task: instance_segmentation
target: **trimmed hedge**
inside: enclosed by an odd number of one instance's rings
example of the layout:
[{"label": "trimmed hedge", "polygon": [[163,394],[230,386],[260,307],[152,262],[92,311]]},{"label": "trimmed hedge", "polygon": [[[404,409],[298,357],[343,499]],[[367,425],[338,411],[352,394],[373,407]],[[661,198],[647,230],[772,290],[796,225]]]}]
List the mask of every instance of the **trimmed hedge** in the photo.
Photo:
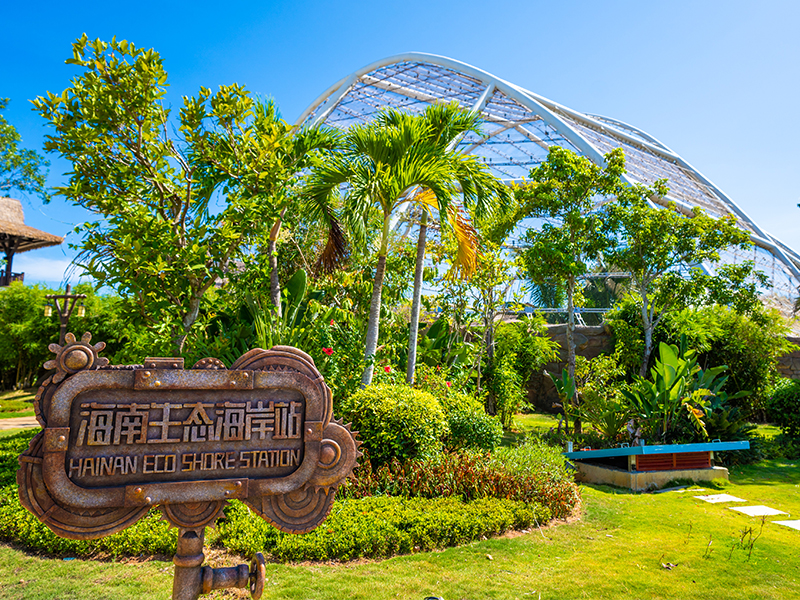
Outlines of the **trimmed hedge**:
[{"label": "trimmed hedge", "polygon": [[406,460],[431,456],[440,451],[442,439],[446,431],[445,414],[436,398],[429,393],[403,385],[374,384],[355,393],[343,403],[342,410],[345,421],[352,421],[353,429],[359,431],[359,439],[363,441],[373,463],[379,465],[395,459]]},{"label": "trimmed hedge", "polygon": [[73,540],[57,536],[44,525],[32,514],[22,507],[19,502],[16,484],[0,488],[0,540],[43,553],[76,557],[88,557],[102,555],[109,555],[113,557],[148,555],[173,555],[176,549],[177,537],[177,529],[170,528],[167,522],[161,520],[161,513],[157,510],[151,510],[146,517],[131,527],[113,535],[96,540]]},{"label": "trimmed hedge", "polygon": [[486,498],[466,503],[456,498],[422,499],[383,496],[336,501],[328,518],[317,530],[300,535],[282,533],[251,513],[244,504],[234,501],[227,507],[225,520],[219,522],[214,543],[236,553],[247,555],[264,550],[280,561],[377,558],[454,546],[513,529],[519,529],[546,522],[550,517],[549,511],[539,505],[503,499]]}]

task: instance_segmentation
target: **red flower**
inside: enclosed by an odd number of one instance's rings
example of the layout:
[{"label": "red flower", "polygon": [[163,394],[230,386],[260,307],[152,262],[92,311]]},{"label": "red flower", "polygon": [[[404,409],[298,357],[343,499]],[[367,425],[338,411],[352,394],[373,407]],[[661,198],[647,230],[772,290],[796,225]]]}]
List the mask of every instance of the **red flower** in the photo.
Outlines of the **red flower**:
[{"label": "red flower", "polygon": [[330,324],[330,326],[334,326],[334,319],[331,319]]},{"label": "red flower", "polygon": [[449,389],[451,387],[451,383],[450,381],[446,381],[446,384]]},{"label": "red flower", "polygon": [[333,349],[331,348],[322,348],[322,352],[329,356],[331,356],[333,352]]},{"label": "red flower", "polygon": [[384,370],[386,373],[390,373],[391,372],[391,368],[390,366],[386,366],[385,365]]}]

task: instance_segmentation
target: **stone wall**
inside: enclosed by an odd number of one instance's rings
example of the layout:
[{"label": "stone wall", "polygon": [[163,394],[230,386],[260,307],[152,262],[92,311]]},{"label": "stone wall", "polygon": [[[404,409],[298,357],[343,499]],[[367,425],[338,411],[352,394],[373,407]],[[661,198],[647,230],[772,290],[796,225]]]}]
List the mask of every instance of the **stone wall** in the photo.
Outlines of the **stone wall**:
[{"label": "stone wall", "polygon": [[[797,350],[779,359],[778,369],[781,374],[792,379],[800,379],[800,350]],[[800,337],[787,337],[787,340],[799,346],[800,346]]]},{"label": "stone wall", "polygon": [[[576,326],[574,338],[577,355],[592,358],[604,353],[609,353],[613,350],[612,335],[607,325],[598,326]],[[529,380],[528,387],[528,401],[540,410],[551,411],[554,403],[558,402],[558,398],[551,380],[542,372],[532,374]],[[566,365],[566,323],[557,325],[549,325],[547,335],[560,344],[559,361],[545,365],[543,370],[553,373],[560,373]]]}]

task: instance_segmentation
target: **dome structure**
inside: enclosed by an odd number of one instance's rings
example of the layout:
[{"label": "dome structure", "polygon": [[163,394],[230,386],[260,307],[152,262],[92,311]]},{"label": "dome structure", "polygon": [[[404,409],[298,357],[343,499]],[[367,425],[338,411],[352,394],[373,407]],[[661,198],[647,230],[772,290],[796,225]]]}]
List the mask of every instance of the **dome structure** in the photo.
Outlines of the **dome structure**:
[{"label": "dome structure", "polygon": [[[662,205],[673,201],[680,212],[688,213],[697,205],[714,218],[732,214],[740,227],[749,233],[754,246],[751,251],[726,252],[721,261],[729,263],[750,260],[769,277],[771,289],[765,291],[777,300],[794,298],[800,286],[800,255],[762,229],[728,196],[675,152],[649,134],[618,120],[573,110],[467,64],[445,57],[420,53],[406,53],[377,61],[339,80],[322,93],[301,115],[297,125],[323,124],[342,129],[369,121],[384,107],[420,113],[433,103],[457,101],[464,108],[480,112],[484,122],[481,135],[469,134],[460,140],[458,148],[481,158],[496,176],[508,182],[520,181],[546,158],[551,145],[563,146],[603,166],[603,155],[620,146],[626,154],[626,182],[648,184],[666,178],[669,192]],[[711,273],[714,265],[702,265]]]}]

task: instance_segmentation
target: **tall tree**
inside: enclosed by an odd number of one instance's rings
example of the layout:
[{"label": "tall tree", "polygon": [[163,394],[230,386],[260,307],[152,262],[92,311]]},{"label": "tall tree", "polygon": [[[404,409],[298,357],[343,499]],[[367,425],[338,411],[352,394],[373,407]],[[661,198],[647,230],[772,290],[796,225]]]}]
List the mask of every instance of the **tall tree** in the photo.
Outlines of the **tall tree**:
[{"label": "tall tree", "polygon": [[222,86],[216,94],[202,87],[196,97],[185,97],[176,123],[164,105],[168,77],[158,52],[141,49],[126,41],[90,41],[85,35],[73,45],[73,57],[66,62],[81,69],[65,92],[35,99],[34,106],[56,131],[47,138],[45,149],[60,153],[74,165],[67,185],[57,189],[66,198],[98,215],[99,219],[79,227],[84,236],[78,261],[98,281],[133,297],[150,323],[170,324],[176,352],[181,352],[188,334],[196,320],[205,292],[223,278],[245,245],[262,239],[261,224],[274,223],[285,208],[287,192],[280,187],[305,165],[305,142],[294,142],[271,105],[256,102],[241,85]]},{"label": "tall tree", "polygon": [[[428,126],[428,142],[452,160],[456,180],[462,195],[462,205],[468,209],[474,209],[481,214],[486,214],[492,201],[510,196],[507,187],[490,173],[486,167],[472,158],[454,153],[453,149],[460,137],[469,132],[479,133],[481,118],[478,113],[462,109],[457,102],[446,104],[435,104],[428,107],[422,115]],[[410,324],[406,381],[413,384],[416,363],[416,357],[425,251],[427,240],[428,221],[438,206],[433,193],[428,188],[416,196],[416,200],[422,207],[418,236]],[[475,271],[477,260],[477,234],[456,205],[450,207],[448,214],[437,213],[439,221],[446,219],[456,235],[458,243],[453,275],[468,277]],[[380,126],[399,126],[400,119],[416,119],[420,117],[394,111],[382,113],[375,121]]]},{"label": "tall tree", "polygon": [[[36,151],[19,147],[21,137],[14,126],[8,123],[4,117],[0,114],[0,193],[7,194],[13,189],[23,192],[32,192],[42,197],[45,202],[49,200],[45,184],[49,162]],[[0,98],[0,111],[5,110],[9,102],[9,98]]]},{"label": "tall tree", "polygon": [[552,145],[546,161],[530,173],[530,185],[517,188],[516,193],[520,203],[519,217],[538,217],[546,220],[540,230],[529,229],[524,238],[527,248],[521,253],[522,262],[531,281],[541,285],[564,285],[567,304],[567,365],[569,377],[574,377],[575,365],[575,345],[574,340],[576,283],[579,277],[588,271],[593,260],[613,242],[603,225],[603,215],[595,208],[603,199],[616,193],[624,170],[624,155],[621,149],[616,149],[605,155],[605,166],[599,166],[567,149]]},{"label": "tall tree", "polygon": [[713,273],[706,273],[698,265],[719,262],[722,249],[734,247],[745,249],[751,247],[748,234],[737,226],[733,214],[715,219],[696,206],[687,216],[678,212],[674,204],[664,209],[653,208],[647,199],[658,196],[665,197],[668,190],[663,180],[649,187],[641,185],[627,186],[619,191],[618,200],[607,207],[607,227],[619,237],[619,243],[606,252],[606,258],[619,269],[630,273],[632,293],[639,297],[645,344],[639,376],[645,377],[653,347],[653,332],[669,308],[690,304],[711,303],[730,304],[741,312],[748,312],[757,302],[757,285],[764,282],[760,275],[754,272],[752,262],[721,266]]},{"label": "tall tree", "polygon": [[[250,118],[242,120],[216,119],[211,128],[195,128],[199,134],[193,139],[192,162],[198,166],[203,184],[212,190],[224,185],[242,195],[256,198],[262,210],[262,219],[256,232],[256,244],[267,256],[270,279],[270,298],[275,314],[281,317],[281,294],[278,269],[278,238],[285,218],[300,205],[298,193],[302,172],[310,166],[320,150],[330,150],[336,147],[339,135],[336,130],[322,127],[295,129],[282,120],[274,103],[229,96],[222,99],[218,93],[215,103],[230,102],[243,104],[236,111],[243,114],[250,112]],[[319,257],[319,266],[328,269],[334,267],[344,252],[344,236],[332,214],[322,206],[321,216],[329,227],[328,244]],[[201,90],[202,101],[208,97],[208,90]],[[200,105],[199,114],[208,121]]]},{"label": "tall tree", "polygon": [[[369,385],[372,380],[374,358],[379,332],[381,295],[392,215],[406,202],[426,202],[426,194],[413,193],[418,189],[431,191],[443,227],[448,225],[447,215],[452,215],[453,199],[459,190],[458,185],[466,186],[466,195],[477,198],[475,186],[465,175],[472,172],[478,179],[483,169],[475,158],[461,155],[450,150],[438,141],[438,134],[426,114],[415,116],[389,110],[371,124],[352,127],[345,133],[340,151],[331,154],[313,171],[306,194],[314,203],[311,214],[322,216],[320,207],[330,205],[342,186],[347,186],[343,202],[345,218],[356,242],[363,246],[368,211],[377,207],[383,218],[365,347],[366,366],[362,376],[362,385]],[[475,208],[481,213],[487,208],[483,201],[485,195],[481,194]]]}]

